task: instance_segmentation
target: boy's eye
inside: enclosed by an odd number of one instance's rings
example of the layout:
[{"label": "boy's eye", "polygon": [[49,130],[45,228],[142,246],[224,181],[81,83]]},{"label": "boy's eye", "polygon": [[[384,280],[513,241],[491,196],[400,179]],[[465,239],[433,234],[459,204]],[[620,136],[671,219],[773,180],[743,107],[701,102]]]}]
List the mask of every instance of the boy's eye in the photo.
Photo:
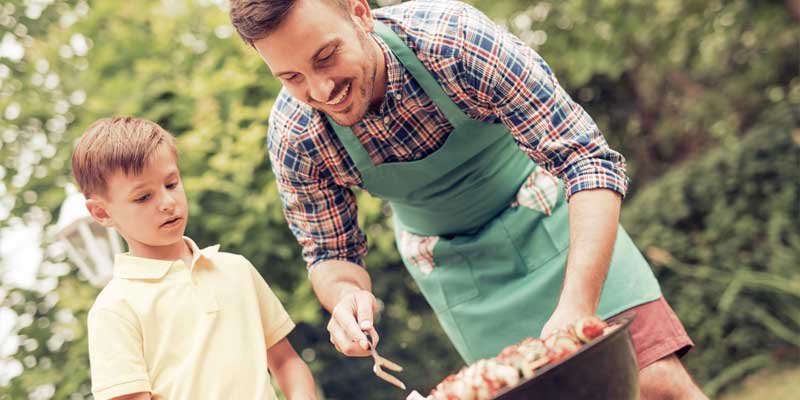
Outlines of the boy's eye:
[{"label": "boy's eye", "polygon": [[140,203],[141,203],[147,200],[150,196],[149,194],[145,194],[145,195],[138,197],[134,200],[135,202]]},{"label": "boy's eye", "polygon": [[175,189],[173,188],[177,187],[177,182],[173,183],[171,183],[166,185],[167,188],[170,189]]}]

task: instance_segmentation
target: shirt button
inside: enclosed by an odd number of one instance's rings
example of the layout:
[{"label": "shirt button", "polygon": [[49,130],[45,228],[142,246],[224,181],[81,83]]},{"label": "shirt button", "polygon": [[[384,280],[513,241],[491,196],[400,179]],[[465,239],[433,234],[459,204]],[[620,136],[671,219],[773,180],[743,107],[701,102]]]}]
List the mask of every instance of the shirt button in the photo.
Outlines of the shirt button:
[{"label": "shirt button", "polygon": [[384,125],[388,125],[390,121],[390,117],[389,116],[385,116],[383,119]]},{"label": "shirt button", "polygon": [[398,94],[394,94],[396,95],[394,96],[397,101],[398,99],[398,101],[402,99],[402,95],[400,93],[396,93]]}]

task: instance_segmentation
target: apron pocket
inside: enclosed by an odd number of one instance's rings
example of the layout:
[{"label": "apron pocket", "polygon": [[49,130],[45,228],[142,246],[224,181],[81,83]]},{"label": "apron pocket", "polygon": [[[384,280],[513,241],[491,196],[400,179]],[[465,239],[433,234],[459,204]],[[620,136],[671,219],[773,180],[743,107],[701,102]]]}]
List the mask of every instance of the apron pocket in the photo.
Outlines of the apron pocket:
[{"label": "apron pocket", "polygon": [[509,241],[513,243],[527,271],[533,271],[548,263],[549,261],[567,251],[569,244],[569,226],[567,216],[567,208],[564,202],[560,202],[550,216],[522,207],[511,207],[503,215],[503,224],[508,234]]},{"label": "apron pocket", "polygon": [[554,247],[559,251],[568,250],[570,238],[569,211],[568,203],[564,200],[561,200],[556,206],[552,214],[542,219],[542,224],[549,235]]},{"label": "apron pocket", "polygon": [[513,207],[523,207],[545,215],[550,215],[554,210],[560,197],[560,193],[563,193],[563,189],[558,178],[554,176],[541,167],[537,166],[519,188],[516,196],[511,205]]},{"label": "apron pocket", "polygon": [[461,255],[457,253],[450,242],[438,236],[420,236],[403,230],[399,230],[398,249],[404,264],[428,302],[435,311],[443,311],[476,297],[479,293],[470,265]]},{"label": "apron pocket", "polygon": [[529,272],[539,268],[566,251],[569,245],[569,233],[568,210],[563,193],[563,185],[561,181],[542,168],[537,166],[520,188],[515,199],[501,217],[510,240],[514,245]]},{"label": "apron pocket", "polygon": [[467,257],[460,251],[458,243],[461,238],[457,237],[453,240],[449,240],[441,239],[436,250],[436,256],[440,263],[439,273],[437,279],[443,293],[447,309],[449,309],[477,297],[480,293],[476,282],[473,265]]}]

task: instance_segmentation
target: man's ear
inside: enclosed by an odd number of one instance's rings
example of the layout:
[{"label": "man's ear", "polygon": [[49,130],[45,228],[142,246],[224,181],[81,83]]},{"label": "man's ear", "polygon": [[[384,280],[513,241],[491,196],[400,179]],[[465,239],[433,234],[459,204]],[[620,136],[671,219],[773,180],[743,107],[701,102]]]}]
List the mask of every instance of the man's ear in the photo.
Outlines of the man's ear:
[{"label": "man's ear", "polygon": [[369,5],[368,0],[349,0],[349,5],[351,17],[355,22],[365,28],[366,31],[371,32],[374,30],[374,25],[373,16]]},{"label": "man's ear", "polygon": [[94,220],[106,227],[113,227],[113,222],[110,215],[107,210],[104,204],[101,200],[93,198],[86,199],[85,205]]}]

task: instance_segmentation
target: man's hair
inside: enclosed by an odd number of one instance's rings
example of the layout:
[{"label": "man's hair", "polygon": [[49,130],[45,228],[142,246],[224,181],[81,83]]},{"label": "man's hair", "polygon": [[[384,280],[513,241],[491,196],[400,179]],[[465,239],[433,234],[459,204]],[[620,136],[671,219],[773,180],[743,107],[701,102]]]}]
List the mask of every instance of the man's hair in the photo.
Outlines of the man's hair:
[{"label": "man's hair", "polygon": [[[296,3],[298,0],[230,0],[230,16],[231,22],[244,42],[252,46],[255,41],[262,39],[277,29]],[[336,6],[337,10],[341,11],[346,14],[349,9],[349,5],[348,0],[324,0]]]},{"label": "man's hair", "polygon": [[107,177],[119,171],[123,171],[127,175],[132,173],[136,176],[143,171],[152,155],[161,146],[165,144],[177,162],[178,156],[174,137],[155,122],[132,117],[114,117],[100,119],[91,125],[75,144],[72,156],[72,173],[81,191],[87,197],[96,194],[103,196],[107,195]]}]

